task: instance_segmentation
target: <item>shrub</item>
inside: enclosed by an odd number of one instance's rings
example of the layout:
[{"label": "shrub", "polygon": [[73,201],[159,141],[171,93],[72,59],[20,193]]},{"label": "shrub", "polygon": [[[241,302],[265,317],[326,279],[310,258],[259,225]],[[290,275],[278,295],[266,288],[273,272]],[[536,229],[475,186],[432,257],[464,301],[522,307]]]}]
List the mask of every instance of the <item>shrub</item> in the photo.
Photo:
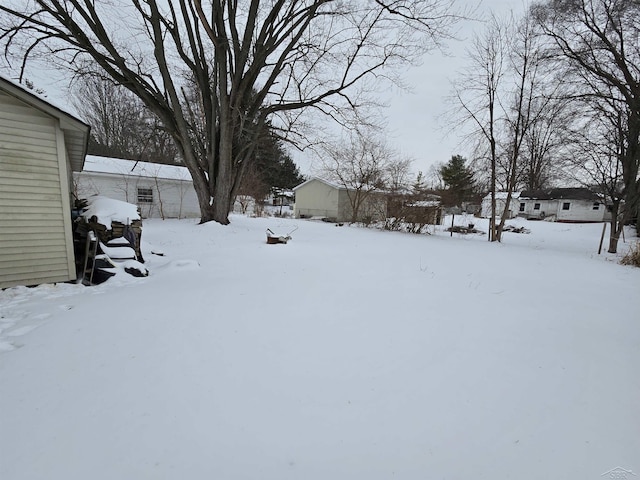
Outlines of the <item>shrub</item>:
[{"label": "shrub", "polygon": [[621,259],[620,263],[624,265],[629,265],[637,267],[640,267],[640,241],[635,244],[636,245],[631,247],[625,256]]}]

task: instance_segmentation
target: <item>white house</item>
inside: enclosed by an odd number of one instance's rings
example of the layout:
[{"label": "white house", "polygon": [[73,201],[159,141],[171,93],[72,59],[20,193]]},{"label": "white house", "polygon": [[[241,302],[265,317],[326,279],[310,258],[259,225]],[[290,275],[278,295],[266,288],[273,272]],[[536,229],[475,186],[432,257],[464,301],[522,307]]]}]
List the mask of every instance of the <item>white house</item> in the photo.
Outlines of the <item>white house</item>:
[{"label": "white house", "polygon": [[[496,216],[501,217],[505,209],[507,196],[507,192],[496,192]],[[481,208],[481,217],[486,218],[491,218],[491,192],[483,198]],[[512,218],[517,215],[518,205],[518,199],[520,196],[520,192],[513,192],[509,207],[509,213],[507,218]]]},{"label": "white house", "polygon": [[88,155],[82,171],[74,174],[75,189],[78,199],[97,194],[138,205],[144,218],[179,218],[200,217],[200,211],[197,198],[190,175],[186,167]]},{"label": "white house", "polygon": [[586,188],[556,188],[536,191],[523,191],[516,203],[518,207],[518,215],[531,219],[548,219],[560,222],[601,222],[610,219],[610,213],[601,196]]},{"label": "white house", "polygon": [[75,280],[76,276],[71,213],[71,171],[81,171],[85,157],[90,127],[79,119],[45,99],[4,77],[0,76],[0,288]]},{"label": "white house", "polygon": [[[326,180],[314,177],[293,188],[295,195],[294,217],[298,218],[313,217],[322,217],[338,222],[345,222],[352,220],[352,203],[350,199],[354,199],[355,192],[344,187],[337,185]],[[366,196],[359,209],[358,216],[358,221],[369,220],[381,220],[386,217],[387,201],[386,196],[377,192],[372,192]]]}]

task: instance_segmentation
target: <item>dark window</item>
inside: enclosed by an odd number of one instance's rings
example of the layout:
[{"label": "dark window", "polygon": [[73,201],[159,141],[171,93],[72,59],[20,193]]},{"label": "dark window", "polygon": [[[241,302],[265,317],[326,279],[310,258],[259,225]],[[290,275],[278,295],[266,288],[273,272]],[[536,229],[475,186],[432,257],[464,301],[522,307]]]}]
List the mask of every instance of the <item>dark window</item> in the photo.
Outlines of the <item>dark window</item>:
[{"label": "dark window", "polygon": [[519,207],[519,211],[522,212],[526,211],[525,210],[525,203],[521,202]]},{"label": "dark window", "polygon": [[600,204],[597,202],[596,201],[593,205],[593,210],[599,210],[599,208]]},{"label": "dark window", "polygon": [[540,203],[535,203],[534,206],[534,210],[540,210]]},{"label": "dark window", "polygon": [[137,199],[138,199],[138,203],[142,203],[147,204],[153,203],[153,189],[151,188],[138,188]]},{"label": "dark window", "polygon": [[570,208],[570,202],[564,202],[562,206],[562,210],[569,210]]}]

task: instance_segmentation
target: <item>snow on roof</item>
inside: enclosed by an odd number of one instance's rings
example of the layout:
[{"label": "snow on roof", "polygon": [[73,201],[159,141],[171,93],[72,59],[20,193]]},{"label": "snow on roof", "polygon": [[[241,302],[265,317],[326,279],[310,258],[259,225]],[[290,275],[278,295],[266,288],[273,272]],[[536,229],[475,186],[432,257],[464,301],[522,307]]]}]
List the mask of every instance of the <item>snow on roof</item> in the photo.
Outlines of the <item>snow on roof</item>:
[{"label": "snow on roof", "polygon": [[407,206],[412,207],[435,207],[440,206],[441,202],[438,200],[419,200],[421,201],[417,201],[407,204]]},{"label": "snow on roof", "polygon": [[191,181],[191,177],[187,168],[183,166],[162,164],[106,157],[101,156],[87,155],[85,162],[83,172],[101,173],[119,175],[168,179],[177,180]]},{"label": "snow on roof", "polygon": [[355,182],[351,185],[349,187],[335,183],[333,181],[318,177],[310,177],[309,179],[293,188],[294,192],[304,186],[315,181],[318,181],[327,185],[335,189],[342,190],[347,190],[351,191],[357,188],[368,191],[376,190],[382,192],[382,190],[372,185],[361,183]]},{"label": "snow on roof", "polygon": [[67,104],[64,105],[57,100],[51,98],[40,92],[35,89],[31,89],[9,77],[0,73],[0,79],[13,86],[21,90],[28,95],[48,104],[63,113],[85,123],[85,119],[81,118],[73,107]]},{"label": "snow on roof", "polygon": [[[496,192],[494,197],[498,200],[506,200],[507,196],[508,196],[508,192]],[[521,193],[522,192],[512,192],[512,198],[516,199],[520,197]],[[486,199],[491,199],[491,194],[490,192],[483,198]]]},{"label": "snow on roof", "polygon": [[128,224],[134,220],[140,220],[137,206],[129,203],[98,195],[88,197],[88,207],[83,211],[82,216],[89,219],[93,216],[97,217],[98,222],[104,225],[110,230],[112,227],[112,221]]},{"label": "snow on roof", "polygon": [[581,187],[575,188],[574,186],[569,188],[555,188],[531,191],[522,191],[522,198],[541,200],[554,200],[563,199],[580,200],[595,201],[599,200],[598,194],[587,188]]},{"label": "snow on roof", "polygon": [[346,189],[345,187],[341,186],[340,186],[325,179],[318,177],[313,176],[315,177],[310,177],[309,179],[298,185],[293,188],[294,192],[305,185],[306,185],[315,181],[318,181],[336,189]]}]

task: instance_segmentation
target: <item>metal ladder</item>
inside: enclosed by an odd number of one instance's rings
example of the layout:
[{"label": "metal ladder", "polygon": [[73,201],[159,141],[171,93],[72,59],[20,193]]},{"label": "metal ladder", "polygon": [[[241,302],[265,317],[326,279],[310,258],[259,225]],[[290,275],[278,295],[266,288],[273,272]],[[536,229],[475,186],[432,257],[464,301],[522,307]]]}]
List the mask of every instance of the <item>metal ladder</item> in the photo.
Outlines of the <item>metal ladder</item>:
[{"label": "metal ladder", "polygon": [[[92,285],[95,268],[98,243],[98,238],[93,230],[89,230],[87,233],[85,248],[85,254],[82,272],[83,272],[82,277],[78,279],[78,283],[84,283],[82,284]],[[86,280],[89,283],[85,283]]]}]

